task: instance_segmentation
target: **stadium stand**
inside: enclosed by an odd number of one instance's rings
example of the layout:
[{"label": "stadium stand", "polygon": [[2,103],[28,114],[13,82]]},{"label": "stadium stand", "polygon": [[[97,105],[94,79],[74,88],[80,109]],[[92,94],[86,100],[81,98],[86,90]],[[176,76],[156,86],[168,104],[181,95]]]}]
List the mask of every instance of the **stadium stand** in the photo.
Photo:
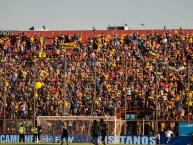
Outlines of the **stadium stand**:
[{"label": "stadium stand", "polygon": [[[116,34],[113,30],[108,38],[103,34],[98,35],[93,32],[94,36],[82,37],[82,34],[63,34],[59,35],[52,32],[52,38],[46,37],[46,33],[40,34],[24,32],[17,33],[11,36],[5,35],[0,38],[0,56],[1,60],[0,75],[0,124],[1,132],[12,133],[16,133],[18,129],[17,125],[19,120],[32,125],[37,116],[57,116],[66,115],[87,116],[91,115],[104,116],[116,116],[122,119],[127,119],[129,123],[126,134],[136,134],[140,135],[142,130],[142,119],[145,118],[146,134],[150,134],[155,133],[155,121],[159,121],[158,125],[159,131],[163,134],[167,126],[177,134],[178,130],[178,121],[185,122],[193,119],[192,112],[193,84],[192,43],[192,33],[187,33],[183,31],[162,31],[146,31],[144,35],[134,32],[129,35]],[[42,86],[41,89],[35,89],[35,82],[41,82]],[[26,129],[29,133],[31,128]],[[3,130],[4,122],[6,127]]]}]

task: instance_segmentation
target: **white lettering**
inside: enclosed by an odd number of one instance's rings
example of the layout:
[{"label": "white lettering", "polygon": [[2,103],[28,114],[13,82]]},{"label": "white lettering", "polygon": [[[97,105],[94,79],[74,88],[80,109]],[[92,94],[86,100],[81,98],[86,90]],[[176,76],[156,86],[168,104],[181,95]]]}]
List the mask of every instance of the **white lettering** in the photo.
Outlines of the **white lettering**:
[{"label": "white lettering", "polygon": [[12,143],[16,143],[17,137],[16,135],[11,135],[10,138],[11,138],[10,142]]},{"label": "white lettering", "polygon": [[27,135],[25,135],[25,143],[29,143],[29,136]]},{"label": "white lettering", "polygon": [[141,142],[141,144],[148,144],[148,137],[142,137]]},{"label": "white lettering", "polygon": [[[30,143],[34,142],[33,141],[33,135],[30,135]],[[34,141],[37,141],[37,137],[36,140]]]},{"label": "white lettering", "polygon": [[113,144],[114,142],[114,136],[108,136],[108,144]]},{"label": "white lettering", "polygon": [[121,144],[125,144],[125,141],[124,143],[126,136],[120,136],[120,140]]},{"label": "white lettering", "polygon": [[155,144],[155,137],[150,137],[149,140],[149,144]]},{"label": "white lettering", "polygon": [[16,142],[19,142],[19,135],[16,135]]},{"label": "white lettering", "polygon": [[133,144],[140,144],[140,136],[134,136],[134,139]]},{"label": "white lettering", "polygon": [[101,144],[103,142],[101,141],[102,137],[100,135],[98,138],[98,144]]},{"label": "white lettering", "polygon": [[68,137],[68,142],[71,143],[73,142],[74,137]]},{"label": "white lettering", "polygon": [[114,138],[114,143],[116,144],[120,144],[120,136],[117,135],[116,137],[116,141]]},{"label": "white lettering", "polygon": [[107,143],[107,137],[105,137],[105,143]]},{"label": "white lettering", "polygon": [[61,141],[60,137],[55,137],[55,143],[60,143],[60,139]]},{"label": "white lettering", "polygon": [[133,144],[132,137],[131,136],[127,136],[126,140],[126,144]]},{"label": "white lettering", "polygon": [[9,143],[10,139],[9,140],[9,135],[6,135],[6,141],[4,142]]},{"label": "white lettering", "polygon": [[19,135],[17,135],[17,144],[19,141]]},{"label": "white lettering", "polygon": [[4,140],[5,136],[3,135],[1,135],[1,143],[2,143],[6,142]]}]

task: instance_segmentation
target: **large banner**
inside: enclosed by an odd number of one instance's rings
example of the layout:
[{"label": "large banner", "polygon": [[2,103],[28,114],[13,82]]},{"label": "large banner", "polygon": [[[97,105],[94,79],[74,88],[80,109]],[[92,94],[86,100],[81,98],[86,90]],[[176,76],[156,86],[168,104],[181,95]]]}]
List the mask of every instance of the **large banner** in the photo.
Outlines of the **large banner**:
[{"label": "large banner", "polygon": [[[153,136],[120,136],[120,143],[123,144],[155,144],[155,137]],[[15,143],[19,142],[19,135],[17,134],[0,134],[0,143]],[[69,135],[68,140],[69,143],[81,143],[90,142],[90,135]],[[60,143],[61,141],[61,135],[41,135],[41,141],[44,143]],[[29,134],[25,135],[25,142],[28,143],[32,143],[33,139],[33,135]],[[105,139],[106,143],[109,144],[113,144],[114,142],[114,136],[107,136]],[[102,144],[101,140],[101,137],[98,138],[98,143]],[[64,142],[65,144],[65,140],[64,138]]]},{"label": "large banner", "polygon": [[[155,144],[155,137],[153,136],[120,136],[120,143],[123,144]],[[90,136],[88,135],[70,135],[68,138],[68,142],[71,143],[79,143],[90,142]],[[55,143],[60,143],[61,135],[42,135],[42,142],[46,143],[50,142]],[[108,144],[113,144],[114,142],[114,136],[110,136],[110,135],[105,138],[105,142]],[[102,144],[101,139],[102,139],[100,135],[98,138],[98,143],[101,144]],[[65,143],[65,140],[64,141]]]},{"label": "large banner", "polygon": [[[120,144],[143,144],[155,144],[155,137],[153,136],[142,136],[133,135],[129,136],[120,136]],[[175,145],[184,145],[191,144],[191,136],[176,136],[170,138],[170,143],[168,144]],[[18,143],[19,141],[19,135],[17,134],[0,134],[0,143]],[[69,135],[68,139],[69,143],[81,143],[90,142],[90,136],[88,135]],[[61,139],[61,135],[41,135],[41,141],[45,143],[60,143]],[[26,134],[25,137],[25,142],[28,143],[32,143],[33,139],[33,135],[31,134]],[[114,136],[107,136],[105,139],[107,144],[113,144],[114,142]],[[166,144],[166,137],[161,135],[160,144]],[[98,138],[98,143],[102,144],[101,143],[101,137]],[[64,141],[65,143],[65,138]]]},{"label": "large banner", "polygon": [[179,123],[179,136],[190,136],[188,134],[193,132],[193,123]]},{"label": "large banner", "polygon": [[22,121],[17,120],[17,127],[21,127],[19,126],[24,125],[24,127],[29,127],[33,125],[33,121],[31,120],[26,121],[20,120]]}]

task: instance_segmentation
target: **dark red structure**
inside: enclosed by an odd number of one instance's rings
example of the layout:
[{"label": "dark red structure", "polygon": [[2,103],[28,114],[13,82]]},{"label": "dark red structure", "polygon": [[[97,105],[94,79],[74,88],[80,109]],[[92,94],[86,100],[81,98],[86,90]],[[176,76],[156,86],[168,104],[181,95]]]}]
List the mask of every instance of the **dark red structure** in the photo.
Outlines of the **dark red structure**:
[{"label": "dark red structure", "polygon": [[[81,35],[82,33],[82,41],[84,42],[88,40],[86,37],[86,36],[88,37],[93,36],[91,37],[98,36],[105,35],[106,42],[107,40],[108,42],[110,38],[111,39],[113,35],[112,32],[114,31],[110,30],[98,30],[94,31],[90,30],[85,31],[87,30],[82,31],[79,30],[75,31],[61,31],[65,35],[71,34],[73,37],[75,33],[77,36],[78,34]],[[28,36],[29,34],[35,36],[35,32],[37,34],[44,34],[45,38],[46,36],[48,40],[48,45],[52,43],[53,35],[58,34],[56,35],[60,36],[60,31],[18,31],[13,31],[13,35],[16,35],[17,33],[21,33],[25,32]],[[142,34],[146,35],[148,32],[151,33],[158,32],[156,33],[160,34],[166,31],[162,30],[132,30],[120,30],[118,31],[113,33],[118,35],[118,37],[122,34],[123,38],[124,37],[127,35],[133,36],[132,33],[137,32],[139,33],[137,34]],[[184,28],[183,33],[188,33],[190,34],[193,29],[185,29]],[[170,31],[173,33],[175,33],[175,31],[181,32],[181,30],[174,29]]]}]

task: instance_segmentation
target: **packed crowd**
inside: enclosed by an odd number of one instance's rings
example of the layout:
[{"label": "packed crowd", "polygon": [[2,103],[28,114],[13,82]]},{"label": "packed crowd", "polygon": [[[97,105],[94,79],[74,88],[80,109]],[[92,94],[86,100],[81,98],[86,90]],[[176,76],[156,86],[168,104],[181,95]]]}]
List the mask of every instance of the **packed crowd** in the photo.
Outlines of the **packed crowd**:
[{"label": "packed crowd", "polygon": [[[192,40],[193,34],[188,34],[182,31],[172,34],[169,30],[159,34],[153,31],[143,35],[139,34],[135,32],[125,37],[119,36],[113,30],[111,39],[106,42],[106,36],[102,34],[98,37],[88,37],[86,42],[82,42],[82,35],[73,35],[69,34],[65,36],[62,32],[60,36],[53,34],[52,45],[51,47],[47,45],[47,39],[44,35],[36,34],[34,36],[23,33],[12,36],[2,36],[0,39],[0,56],[1,60],[0,75],[0,119],[4,118],[3,107],[5,107],[5,119],[33,119],[40,115],[45,116],[75,115],[84,116],[92,115],[103,116],[113,116],[126,110],[129,114],[133,109],[135,113],[135,119],[142,119],[146,114],[146,119],[155,120],[157,115],[157,120],[187,120],[187,114],[192,120],[193,78],[193,65],[191,61],[186,61],[192,59]],[[72,49],[66,49],[63,44],[67,42],[74,42],[77,46]],[[40,89],[35,89],[35,82],[41,82],[42,86]]]}]

